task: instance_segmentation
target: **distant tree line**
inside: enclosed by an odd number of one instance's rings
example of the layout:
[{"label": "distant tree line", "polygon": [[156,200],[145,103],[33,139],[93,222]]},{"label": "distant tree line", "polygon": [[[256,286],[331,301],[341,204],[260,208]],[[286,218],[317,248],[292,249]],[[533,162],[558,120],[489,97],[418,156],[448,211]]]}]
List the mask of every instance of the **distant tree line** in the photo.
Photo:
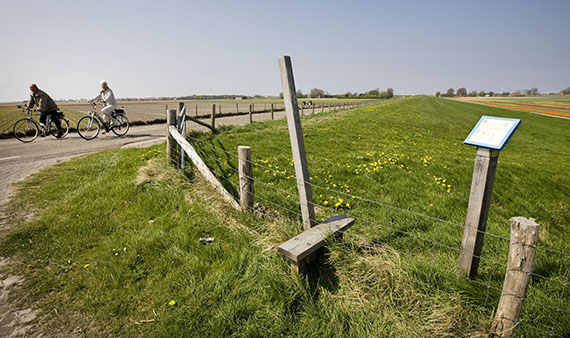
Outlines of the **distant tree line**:
[{"label": "distant tree line", "polygon": [[[483,90],[479,91],[473,90],[469,92],[467,90],[465,87],[455,89],[450,87],[444,94],[439,91],[438,90],[435,94],[436,97],[473,97],[480,96],[478,97],[493,96],[511,96],[511,93],[507,91],[504,91],[500,93],[496,93],[492,91],[487,91]],[[532,89],[519,90],[512,94],[514,96],[520,95],[531,96],[537,96],[542,95],[539,91],[537,87],[530,88]],[[570,92],[570,87],[564,90]],[[552,94],[558,94],[556,93],[549,93]],[[563,90],[561,93],[565,92]]]}]

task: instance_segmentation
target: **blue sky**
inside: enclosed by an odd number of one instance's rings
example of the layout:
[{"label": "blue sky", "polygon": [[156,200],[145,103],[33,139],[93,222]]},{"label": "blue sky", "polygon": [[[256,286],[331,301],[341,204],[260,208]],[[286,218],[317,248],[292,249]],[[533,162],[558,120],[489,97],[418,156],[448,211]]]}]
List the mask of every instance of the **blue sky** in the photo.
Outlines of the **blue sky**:
[{"label": "blue sky", "polygon": [[0,102],[27,99],[29,82],[35,82],[54,98],[89,98],[99,91],[99,81],[106,79],[119,97],[175,96],[195,94],[222,94],[226,93],[276,95],[281,91],[277,60],[280,55],[291,55],[297,87],[305,92],[314,87],[337,93],[392,87],[396,94],[433,94],[434,90],[463,87],[479,90],[508,91],[538,87],[541,92],[556,92],[570,85],[570,19],[570,1],[214,1],[80,1],[18,1],[0,0],[2,16],[0,23]]}]

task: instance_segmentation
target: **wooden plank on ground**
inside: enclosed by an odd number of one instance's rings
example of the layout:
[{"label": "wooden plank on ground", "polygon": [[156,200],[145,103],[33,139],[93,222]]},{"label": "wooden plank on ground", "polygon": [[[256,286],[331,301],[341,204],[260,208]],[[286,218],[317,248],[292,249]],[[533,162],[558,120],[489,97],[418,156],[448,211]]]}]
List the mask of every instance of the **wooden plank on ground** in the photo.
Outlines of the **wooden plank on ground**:
[{"label": "wooden plank on ground", "polygon": [[335,215],[322,223],[311,228],[278,246],[278,252],[279,252],[295,262],[299,262],[321,247],[325,245],[325,239],[330,235],[335,235],[343,232],[354,224],[354,219],[339,215]]}]

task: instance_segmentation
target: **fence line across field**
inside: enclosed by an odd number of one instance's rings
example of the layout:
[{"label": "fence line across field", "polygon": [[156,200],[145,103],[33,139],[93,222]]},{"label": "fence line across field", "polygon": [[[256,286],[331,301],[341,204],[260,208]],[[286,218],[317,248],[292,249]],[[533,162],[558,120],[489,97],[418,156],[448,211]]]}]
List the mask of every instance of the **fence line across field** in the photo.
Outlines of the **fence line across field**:
[{"label": "fence line across field", "polygon": [[[494,309],[500,295],[501,303],[504,297],[513,297],[540,309],[557,312],[545,329],[542,325],[538,331],[554,336],[559,336],[556,326],[561,315],[568,316],[570,312],[564,301],[568,295],[568,279],[570,269],[563,260],[569,258],[570,254],[559,250],[513,241],[507,237],[490,233],[485,230],[479,230],[495,241],[494,248],[488,248],[480,255],[474,255],[488,271],[477,278],[471,278],[454,273],[456,267],[454,262],[435,264],[440,252],[450,251],[455,256],[460,253],[460,236],[452,237],[453,233],[464,228],[464,225],[373,200],[331,188],[320,186],[311,182],[310,180],[302,182],[316,191],[321,190],[360,202],[363,208],[346,210],[319,204],[320,213],[334,213],[353,218],[360,224],[367,224],[369,228],[383,229],[384,235],[377,235],[380,243],[391,239],[385,237],[395,233],[400,238],[418,241],[419,247],[430,248],[425,258],[413,251],[415,246],[402,248],[395,242],[390,245],[406,258],[405,263],[409,277],[428,289],[446,293],[458,300],[478,307],[484,311],[488,311],[490,303]],[[251,174],[244,175],[240,170],[243,163],[273,175],[296,180],[296,174],[288,173],[289,167],[284,172],[248,159],[240,159],[240,155],[226,150],[213,144],[188,135],[187,140],[199,143],[204,146],[197,154],[205,159],[216,163],[220,170],[214,176],[234,191],[229,197],[236,206],[239,202],[239,193],[244,194],[241,179],[244,178],[256,186],[254,198],[264,204],[291,216],[298,224],[303,216],[296,210],[301,205],[295,202],[291,206],[285,206],[275,194],[280,194],[285,199],[298,197],[298,193],[283,189],[254,175],[252,169]],[[529,279],[544,280],[557,283],[560,288],[560,295],[542,301],[531,296],[505,293],[500,287],[503,276],[510,271],[505,261],[505,250],[516,244],[533,248],[537,252],[555,253],[560,255],[560,271],[564,271],[565,277],[561,279],[541,275],[532,271],[523,272]],[[385,209],[412,224],[411,228],[402,228],[385,221],[378,221],[371,211]],[[459,281],[466,281],[480,289],[484,297],[479,302],[464,295]],[[518,314],[514,318],[501,317],[517,326],[526,324],[523,311],[523,319],[519,321]],[[443,279],[449,281],[455,280],[455,283],[438,284],[438,280]],[[418,270],[418,266],[429,266],[426,273]],[[218,152],[233,160],[220,160]],[[253,202],[245,208],[254,212]],[[442,237],[444,232],[447,237],[444,241]],[[369,237],[367,241],[375,245]],[[237,169],[233,162],[238,162]],[[239,183],[234,183],[237,176]],[[171,132],[177,129],[170,128]]]}]

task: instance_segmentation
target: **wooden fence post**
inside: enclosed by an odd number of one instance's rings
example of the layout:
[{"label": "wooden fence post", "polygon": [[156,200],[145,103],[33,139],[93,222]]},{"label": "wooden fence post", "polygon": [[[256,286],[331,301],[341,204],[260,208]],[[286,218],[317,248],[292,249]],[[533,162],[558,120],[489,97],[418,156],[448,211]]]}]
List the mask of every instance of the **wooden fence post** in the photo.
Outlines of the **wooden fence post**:
[{"label": "wooden fence post", "polygon": [[[178,111],[177,126],[179,131],[184,138],[186,137],[186,121],[185,117],[186,113],[185,106],[184,102],[179,102],[178,107]],[[178,147],[179,159],[178,166],[181,170],[185,168],[185,162],[184,164],[185,157],[185,153],[183,149],[179,144]]]},{"label": "wooden fence post", "polygon": [[198,117],[198,104],[196,104],[195,107],[195,116]]},{"label": "wooden fence post", "polygon": [[222,104],[219,104],[218,111],[220,117],[222,114]]},{"label": "wooden fence post", "polygon": [[324,108],[325,104],[323,103],[321,108],[321,112],[324,112]]},{"label": "wooden fence post", "polygon": [[240,104],[236,103],[236,113],[239,114],[239,105]]},{"label": "wooden fence post", "polygon": [[501,296],[494,321],[491,330],[491,336],[498,337],[512,337],[519,318],[530,280],[530,277],[533,270],[539,226],[533,218],[529,219],[522,217],[512,217],[511,222],[510,251],[509,249],[507,268]]},{"label": "wooden fence post", "polygon": [[249,118],[250,124],[253,123],[252,115],[253,113],[253,104],[250,104],[249,107]]},{"label": "wooden fence post", "polygon": [[305,231],[316,224],[313,200],[311,186],[309,182],[309,174],[302,131],[295,86],[291,61],[290,56],[283,56],[279,58],[279,63],[284,99],[286,113],[290,139],[298,187],[301,211]]},{"label": "wooden fence post", "polygon": [[274,120],[274,106],[272,102],[271,107],[271,119]]},{"label": "wooden fence post", "polygon": [[470,195],[461,247],[458,267],[460,273],[464,274],[471,278],[476,276],[483,245],[484,235],[486,227],[493,187],[498,158],[500,151],[487,148],[477,147],[477,149]]},{"label": "wooden fence post", "polygon": [[251,148],[247,146],[238,146],[238,165],[239,171],[240,193],[240,202],[241,210],[245,212],[253,210],[254,202],[254,189],[253,172],[251,160]]},{"label": "wooden fence post", "polygon": [[214,129],[215,127],[215,116],[216,110],[215,106],[217,105],[213,104],[212,103],[211,118],[211,125]]},{"label": "wooden fence post", "polygon": [[167,160],[169,160],[171,164],[177,163],[177,143],[170,133],[169,126],[176,126],[176,110],[167,110],[167,145],[166,150],[167,156]]}]

